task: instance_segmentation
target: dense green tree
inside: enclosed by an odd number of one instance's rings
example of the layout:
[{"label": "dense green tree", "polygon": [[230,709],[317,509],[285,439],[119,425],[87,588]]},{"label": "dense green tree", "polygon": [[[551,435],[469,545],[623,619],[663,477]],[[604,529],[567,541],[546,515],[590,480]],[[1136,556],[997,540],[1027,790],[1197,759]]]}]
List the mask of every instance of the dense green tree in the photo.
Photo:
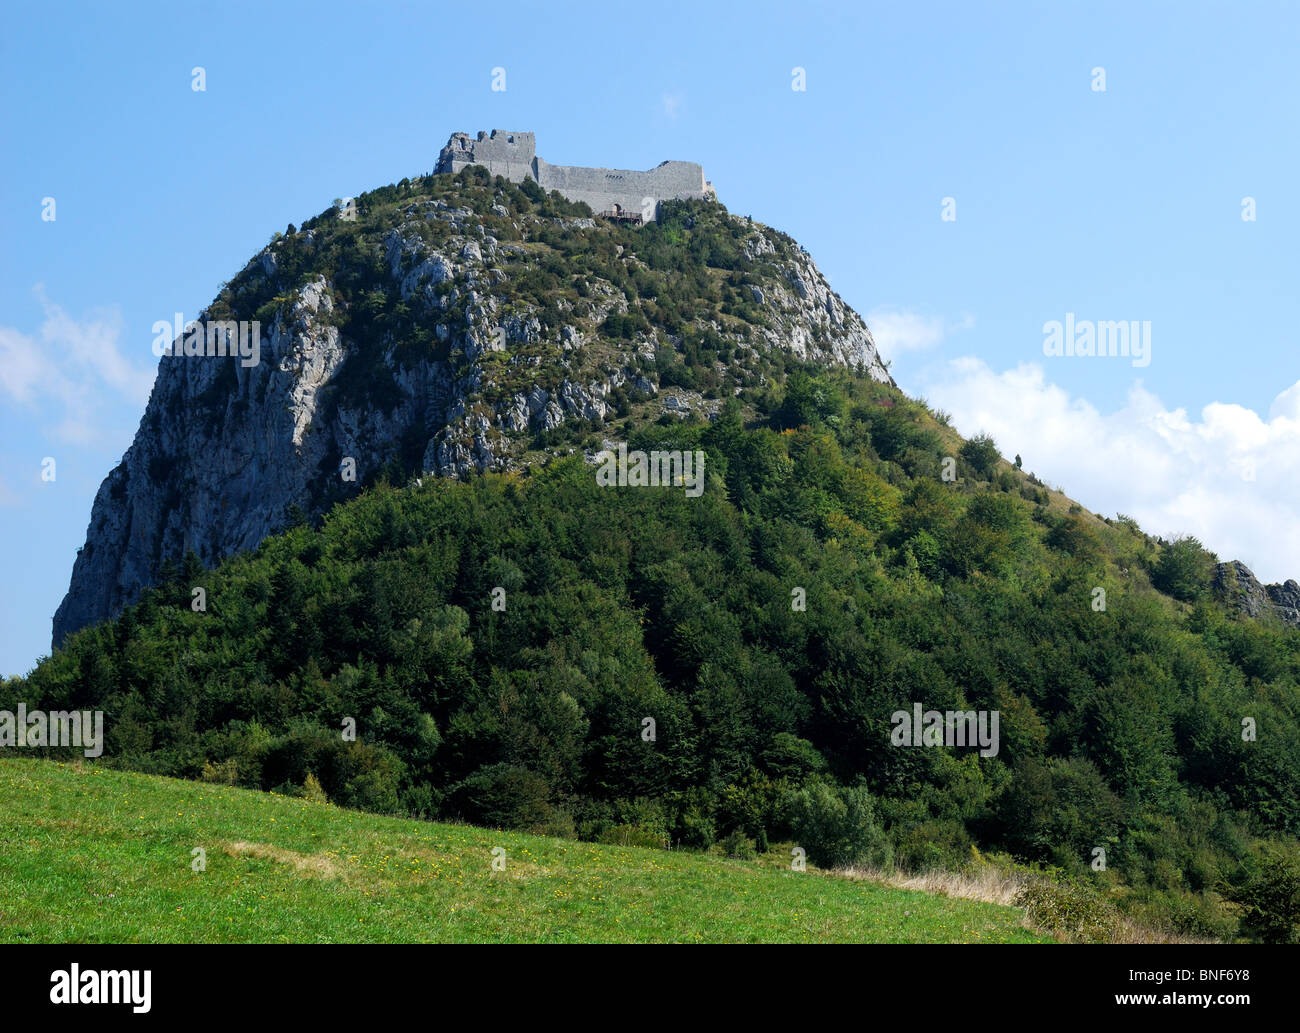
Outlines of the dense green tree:
[{"label": "dense green tree", "polygon": [[980,478],[986,480],[990,478],[1000,457],[994,438],[986,434],[979,434],[963,443],[959,451],[960,457],[965,460]]},{"label": "dense green tree", "polygon": [[1162,550],[1152,573],[1152,582],[1162,591],[1180,600],[1191,601],[1200,598],[1206,594],[1213,579],[1216,561],[1214,555],[1205,550],[1199,540],[1191,535],[1170,541]]},{"label": "dense green tree", "polygon": [[885,837],[876,823],[873,800],[867,791],[859,787],[837,789],[823,781],[812,781],[803,788],[790,793],[781,803],[797,844],[806,851],[808,860],[823,868],[878,863],[885,857]]},{"label": "dense green tree", "polygon": [[1265,847],[1247,863],[1242,880],[1236,884],[1228,883],[1220,887],[1223,895],[1241,910],[1243,931],[1267,943],[1295,944],[1300,933],[1300,862],[1294,849],[1288,850],[1278,847]]}]

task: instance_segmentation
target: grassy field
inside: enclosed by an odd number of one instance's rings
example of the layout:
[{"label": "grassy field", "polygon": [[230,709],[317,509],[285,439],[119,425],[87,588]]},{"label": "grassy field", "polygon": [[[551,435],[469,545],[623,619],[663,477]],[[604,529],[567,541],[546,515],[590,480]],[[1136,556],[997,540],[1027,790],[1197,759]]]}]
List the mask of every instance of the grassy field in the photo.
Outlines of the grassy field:
[{"label": "grassy field", "polygon": [[[382,817],[265,793],[38,760],[0,761],[0,942],[378,942],[382,941],[679,942],[1038,942],[1013,908],[894,889],[817,872],[792,873],[780,856],[746,863],[688,853],[598,845],[476,828]],[[206,871],[192,871],[195,847],[206,851]],[[505,871],[492,870],[493,849],[505,849]]]}]

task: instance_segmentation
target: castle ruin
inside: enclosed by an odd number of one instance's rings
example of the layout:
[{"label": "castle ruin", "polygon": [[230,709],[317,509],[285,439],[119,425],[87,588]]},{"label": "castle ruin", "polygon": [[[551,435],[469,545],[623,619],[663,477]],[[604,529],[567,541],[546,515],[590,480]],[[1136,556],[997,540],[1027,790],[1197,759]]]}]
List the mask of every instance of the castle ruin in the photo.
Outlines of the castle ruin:
[{"label": "castle ruin", "polygon": [[455,173],[469,165],[482,165],[491,173],[517,183],[531,178],[546,192],[554,190],[570,201],[587,203],[596,215],[635,222],[655,220],[660,202],[667,200],[714,198],[713,185],[705,180],[702,166],[694,162],[666,161],[647,171],[552,165],[535,154],[535,133],[492,130],[490,134],[480,131],[475,139],[466,133],[453,133],[440,153],[435,173]]}]

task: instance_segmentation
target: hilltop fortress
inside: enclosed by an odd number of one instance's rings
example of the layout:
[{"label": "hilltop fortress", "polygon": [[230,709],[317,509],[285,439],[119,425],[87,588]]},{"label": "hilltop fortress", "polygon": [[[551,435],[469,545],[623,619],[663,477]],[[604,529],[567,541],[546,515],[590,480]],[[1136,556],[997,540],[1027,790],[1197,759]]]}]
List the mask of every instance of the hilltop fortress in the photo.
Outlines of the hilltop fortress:
[{"label": "hilltop fortress", "polygon": [[454,173],[469,165],[482,165],[491,173],[515,182],[531,179],[547,192],[555,190],[571,202],[586,202],[597,215],[636,222],[655,220],[660,201],[675,199],[698,199],[715,196],[712,184],[705,180],[702,166],[694,162],[666,161],[647,171],[552,165],[536,155],[534,133],[493,130],[490,134],[480,131],[475,139],[466,133],[453,133],[439,155],[435,173]]}]

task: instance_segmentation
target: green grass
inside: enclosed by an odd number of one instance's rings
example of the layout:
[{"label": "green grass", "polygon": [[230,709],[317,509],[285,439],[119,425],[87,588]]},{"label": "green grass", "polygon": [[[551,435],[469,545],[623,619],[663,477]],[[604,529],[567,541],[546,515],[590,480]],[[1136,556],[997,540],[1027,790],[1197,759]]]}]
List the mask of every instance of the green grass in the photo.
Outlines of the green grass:
[{"label": "green grass", "polygon": [[[793,873],[776,854],[761,862],[741,862],[689,853],[618,847],[378,816],[260,792],[41,760],[0,761],[0,942],[69,942],[674,941],[1037,942],[1016,909],[891,889],[813,871]],[[493,847],[506,850],[506,871],[491,871]],[[193,848],[206,849],[206,871],[191,871]]]}]

